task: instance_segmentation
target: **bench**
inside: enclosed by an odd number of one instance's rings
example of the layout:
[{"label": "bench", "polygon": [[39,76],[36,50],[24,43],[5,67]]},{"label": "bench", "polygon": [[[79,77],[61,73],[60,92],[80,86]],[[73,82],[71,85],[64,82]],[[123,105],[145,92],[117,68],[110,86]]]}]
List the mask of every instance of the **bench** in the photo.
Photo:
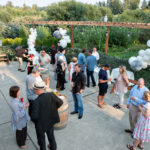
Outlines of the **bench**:
[{"label": "bench", "polygon": [[7,61],[7,64],[10,64],[10,62],[7,54],[0,54],[0,61]]}]

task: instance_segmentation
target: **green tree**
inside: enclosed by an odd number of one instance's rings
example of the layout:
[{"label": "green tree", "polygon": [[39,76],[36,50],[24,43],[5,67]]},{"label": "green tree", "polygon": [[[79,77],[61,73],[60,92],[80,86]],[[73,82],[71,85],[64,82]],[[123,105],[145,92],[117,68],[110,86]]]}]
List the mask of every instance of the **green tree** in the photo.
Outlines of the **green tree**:
[{"label": "green tree", "polygon": [[7,23],[11,21],[12,19],[12,18],[11,14],[6,11],[2,9],[0,11],[0,21],[5,22],[3,23]]},{"label": "green tree", "polygon": [[123,6],[121,1],[119,0],[110,0],[108,6],[109,4],[109,7],[114,15],[119,14],[123,12]]},{"label": "green tree", "polygon": [[139,8],[139,4],[140,0],[130,0],[130,4],[129,8],[132,10],[134,10],[138,8]]},{"label": "green tree", "polygon": [[48,28],[49,27],[39,26],[35,29],[37,29],[37,39],[40,39],[41,41],[45,38],[49,36],[51,34]]},{"label": "green tree", "polygon": [[130,4],[130,0],[124,0],[124,10],[129,9]]},{"label": "green tree", "polygon": [[13,7],[13,5],[11,1],[8,1],[6,5],[6,7]]},{"label": "green tree", "polygon": [[29,34],[29,29],[23,25],[21,25],[19,29],[19,37],[20,37],[24,39],[24,38],[28,38]]},{"label": "green tree", "polygon": [[87,11],[85,5],[83,3],[77,2],[73,0],[69,1],[66,1],[60,2],[56,4],[53,4],[47,8],[47,15],[49,20],[67,20],[65,21],[74,20],[72,21],[79,20],[86,20],[86,13]]}]

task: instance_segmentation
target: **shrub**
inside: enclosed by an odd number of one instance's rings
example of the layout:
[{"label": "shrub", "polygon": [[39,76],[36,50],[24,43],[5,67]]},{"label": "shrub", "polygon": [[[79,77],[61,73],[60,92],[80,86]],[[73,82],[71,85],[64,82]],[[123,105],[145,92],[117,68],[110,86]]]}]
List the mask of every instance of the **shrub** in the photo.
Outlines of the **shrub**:
[{"label": "shrub", "polygon": [[19,37],[19,26],[18,26],[14,24],[10,24],[4,28],[2,32],[3,37],[6,38],[10,38],[15,39],[13,38]]},{"label": "shrub", "polygon": [[8,39],[4,39],[3,38],[2,43],[3,46],[12,45],[13,43],[13,39],[11,38],[6,38]]},{"label": "shrub", "polygon": [[13,40],[13,44],[16,45],[21,45],[22,43],[22,38],[16,38]]},{"label": "shrub", "polygon": [[21,44],[21,45],[26,46],[27,46],[27,38],[23,38]]},{"label": "shrub", "polygon": [[24,38],[28,38],[29,34],[29,29],[23,25],[21,27],[20,25],[19,32],[19,37]]}]

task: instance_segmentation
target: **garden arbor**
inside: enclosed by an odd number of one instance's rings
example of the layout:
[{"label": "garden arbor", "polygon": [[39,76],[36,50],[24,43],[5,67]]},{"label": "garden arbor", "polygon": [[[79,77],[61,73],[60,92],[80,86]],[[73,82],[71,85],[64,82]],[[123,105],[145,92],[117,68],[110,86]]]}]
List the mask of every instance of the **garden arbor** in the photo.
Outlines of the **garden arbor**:
[{"label": "garden arbor", "polygon": [[85,21],[34,21],[30,22],[26,22],[26,24],[39,25],[69,25],[71,26],[72,34],[72,47],[73,49],[74,33],[74,28],[75,24],[77,27],[78,25],[81,26],[103,26],[107,27],[106,40],[105,49],[105,53],[106,55],[108,51],[109,35],[109,31],[110,27],[118,27],[133,28],[137,28],[150,29],[150,23],[133,23],[117,22],[101,22]]}]

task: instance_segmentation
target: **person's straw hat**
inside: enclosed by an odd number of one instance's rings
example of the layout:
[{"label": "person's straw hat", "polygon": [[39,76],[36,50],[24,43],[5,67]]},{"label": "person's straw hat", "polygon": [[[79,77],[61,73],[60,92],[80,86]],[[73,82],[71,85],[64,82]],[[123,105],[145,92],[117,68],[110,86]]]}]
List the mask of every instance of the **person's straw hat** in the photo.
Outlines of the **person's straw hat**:
[{"label": "person's straw hat", "polygon": [[44,82],[35,82],[34,86],[32,87],[35,89],[46,89],[46,86]]}]

